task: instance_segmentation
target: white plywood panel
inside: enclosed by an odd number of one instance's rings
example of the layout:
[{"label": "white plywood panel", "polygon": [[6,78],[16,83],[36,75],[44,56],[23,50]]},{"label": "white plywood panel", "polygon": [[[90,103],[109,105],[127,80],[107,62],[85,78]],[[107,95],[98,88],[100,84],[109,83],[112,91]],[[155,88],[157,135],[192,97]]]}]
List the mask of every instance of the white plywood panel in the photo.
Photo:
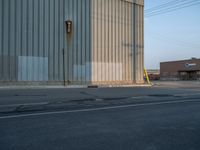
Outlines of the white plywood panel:
[{"label": "white plywood panel", "polygon": [[[46,57],[35,57],[19,56],[18,59],[18,81],[48,81],[48,58]],[[27,76],[27,73],[34,75],[32,76]]]}]

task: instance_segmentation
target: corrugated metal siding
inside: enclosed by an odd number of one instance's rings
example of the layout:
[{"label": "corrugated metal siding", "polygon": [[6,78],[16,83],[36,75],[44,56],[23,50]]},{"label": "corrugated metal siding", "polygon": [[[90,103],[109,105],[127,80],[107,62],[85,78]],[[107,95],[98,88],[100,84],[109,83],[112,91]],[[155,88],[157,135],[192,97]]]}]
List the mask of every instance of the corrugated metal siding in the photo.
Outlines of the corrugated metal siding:
[{"label": "corrugated metal siding", "polygon": [[[36,81],[63,82],[64,78],[68,84],[90,84],[91,82],[100,84],[107,83],[107,84],[118,83],[128,83],[143,82],[143,0],[55,0],[0,0],[0,81],[11,81],[15,82],[20,81]],[[72,34],[66,34],[65,20],[72,20]],[[64,61],[63,58],[63,48],[65,52]]]},{"label": "corrugated metal siding", "polygon": [[81,0],[83,1],[77,0],[70,0],[70,2],[69,11],[65,13],[68,14],[68,19],[72,20],[73,24],[74,22],[73,30],[72,34],[67,36],[67,40],[68,46],[67,46],[69,59],[68,61],[69,67],[67,72],[69,72],[69,82],[72,84],[85,84],[91,80],[91,73],[90,64],[91,56],[90,58],[91,50],[91,40],[90,19],[90,0]]},{"label": "corrugated metal siding", "polygon": [[2,42],[3,38],[2,40],[3,34],[3,30],[2,32],[3,26],[3,5],[2,0],[0,0],[0,78],[2,81],[3,77],[3,66],[2,68],[3,63],[2,54],[3,54],[2,49],[3,51],[3,43],[2,45],[3,41]]},{"label": "corrugated metal siding", "polygon": [[92,79],[93,83],[106,83],[104,84],[121,83],[125,84],[142,83],[143,81],[143,70],[144,66],[143,51],[144,46],[143,45],[143,5],[138,5],[138,4],[123,0],[92,0],[92,28],[93,32],[92,36],[93,38],[92,47]]},{"label": "corrugated metal siding", "polygon": [[[0,81],[46,81],[47,79],[50,81],[63,81],[63,54],[62,49],[65,48],[65,60],[66,80],[70,83],[76,82],[80,84],[90,80],[90,53],[91,49],[90,42],[90,0],[0,0],[0,74]],[[73,23],[73,33],[68,36],[66,35],[65,24],[65,20],[71,20]],[[48,78],[46,78],[45,70],[41,78],[41,72],[35,72],[35,70],[40,70],[43,64],[42,68],[46,66],[46,58],[48,58]],[[35,59],[42,61],[36,63]],[[45,60],[45,61],[41,59],[42,56]],[[17,77],[22,74],[24,76]],[[31,65],[32,70],[29,69]]]},{"label": "corrugated metal siding", "polygon": [[144,8],[138,5],[136,5],[135,10],[135,49],[136,53],[135,60],[136,65],[135,72],[135,80],[138,84],[139,83],[143,82],[143,78],[144,62]]}]

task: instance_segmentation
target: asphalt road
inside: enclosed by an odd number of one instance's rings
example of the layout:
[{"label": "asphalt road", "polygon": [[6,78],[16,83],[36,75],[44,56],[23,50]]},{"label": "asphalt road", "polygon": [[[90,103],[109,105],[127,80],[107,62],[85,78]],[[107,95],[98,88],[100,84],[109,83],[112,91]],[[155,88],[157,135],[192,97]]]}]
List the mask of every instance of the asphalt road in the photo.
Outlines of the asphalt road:
[{"label": "asphalt road", "polygon": [[[121,94],[119,94],[119,89],[88,89],[82,89],[76,91],[89,93],[90,98],[78,100],[78,93],[74,103],[68,99],[62,103],[43,104],[33,105],[34,97],[29,106],[20,105],[22,109],[11,109],[6,106],[14,104],[20,104],[20,99],[15,100],[11,95],[10,102],[2,104],[0,110],[5,109],[0,114],[0,149],[3,150],[200,150],[200,92],[199,88],[191,89],[164,88],[154,87],[152,88],[138,88],[120,89]],[[109,93],[100,93],[103,91],[107,91]],[[113,96],[112,92],[117,94]],[[24,103],[25,98],[21,101]],[[56,99],[51,100],[56,101]]]}]

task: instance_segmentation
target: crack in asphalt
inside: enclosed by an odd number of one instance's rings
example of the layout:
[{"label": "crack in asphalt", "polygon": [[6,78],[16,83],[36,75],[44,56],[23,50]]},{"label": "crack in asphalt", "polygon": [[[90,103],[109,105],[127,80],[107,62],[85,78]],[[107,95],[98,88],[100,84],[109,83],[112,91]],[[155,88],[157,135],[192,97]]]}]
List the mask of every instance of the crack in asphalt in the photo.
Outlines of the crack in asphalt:
[{"label": "crack in asphalt", "polygon": [[30,94],[31,95],[27,94],[28,95],[20,94],[15,94],[11,95],[0,95],[0,98],[11,97],[47,97],[47,95],[41,94],[42,95],[38,95]]},{"label": "crack in asphalt", "polygon": [[[190,98],[191,100],[198,99],[200,98],[198,97],[187,97],[179,95],[163,94],[153,94],[144,96],[126,97],[109,97],[101,98],[95,95],[84,92],[81,93],[83,94],[83,93],[91,96],[92,95],[97,97],[93,98],[89,98],[69,100],[65,101],[66,100],[59,100],[50,102],[36,103],[14,105],[10,105],[0,106],[1,110],[0,109],[0,114],[11,113],[17,113],[35,111],[43,111],[51,109],[58,109],[60,108],[65,109],[69,109],[73,107],[91,106],[108,105],[117,104],[136,103],[142,103],[156,101],[162,101],[167,100],[163,98],[176,98],[176,100],[182,100]],[[151,100],[151,98],[162,98],[158,100]],[[142,99],[143,97],[143,101]]]}]

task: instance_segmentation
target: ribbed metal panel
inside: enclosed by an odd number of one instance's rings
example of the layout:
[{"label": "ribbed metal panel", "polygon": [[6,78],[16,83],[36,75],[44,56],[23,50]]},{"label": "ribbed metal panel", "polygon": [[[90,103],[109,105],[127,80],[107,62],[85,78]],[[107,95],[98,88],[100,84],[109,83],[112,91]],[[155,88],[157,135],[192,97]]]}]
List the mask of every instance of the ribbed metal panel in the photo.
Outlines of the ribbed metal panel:
[{"label": "ribbed metal panel", "polygon": [[[143,81],[143,0],[0,0],[0,82],[37,82],[62,83],[65,79],[67,84],[114,84],[118,83],[123,84],[130,84]],[[66,33],[66,20],[72,21],[72,32],[69,34]],[[64,60],[63,57],[63,48],[64,50]]]},{"label": "ribbed metal panel", "polygon": [[3,56],[2,58],[3,52],[3,38],[2,40],[3,34],[3,4],[2,0],[0,0],[0,78],[2,81],[3,77],[3,66],[2,68],[3,64]]},{"label": "ribbed metal panel", "polygon": [[69,0],[69,3],[64,5],[67,7],[67,4],[69,9],[65,11],[65,14],[67,14],[67,20],[71,20],[73,23],[73,30],[71,34],[67,35],[67,48],[66,46],[67,51],[66,55],[67,57],[65,63],[65,64],[69,64],[67,66],[67,76],[68,84],[85,84],[91,81],[91,69],[90,65],[91,59],[90,55],[91,55],[91,40],[90,19],[90,0]]},{"label": "ribbed metal panel", "polygon": [[[90,0],[0,0],[0,80],[3,81],[63,81],[64,77],[62,76],[65,74],[65,78],[68,83],[75,83],[79,84],[90,80],[90,54],[91,50],[90,41]],[[69,35],[66,34],[65,24],[65,20],[71,20],[73,23],[73,32]],[[64,68],[63,65],[63,54],[62,49],[65,48],[65,57]],[[85,67],[87,63],[89,67]],[[64,69],[65,73],[62,73]],[[47,70],[49,74],[46,74]]]},{"label": "ribbed metal panel", "polygon": [[143,71],[144,67],[143,58],[143,5],[139,5],[144,1],[137,1],[137,2],[129,0],[92,0],[92,40],[93,38],[92,47],[92,82],[98,84],[113,84],[117,83],[124,84],[143,83]]}]

